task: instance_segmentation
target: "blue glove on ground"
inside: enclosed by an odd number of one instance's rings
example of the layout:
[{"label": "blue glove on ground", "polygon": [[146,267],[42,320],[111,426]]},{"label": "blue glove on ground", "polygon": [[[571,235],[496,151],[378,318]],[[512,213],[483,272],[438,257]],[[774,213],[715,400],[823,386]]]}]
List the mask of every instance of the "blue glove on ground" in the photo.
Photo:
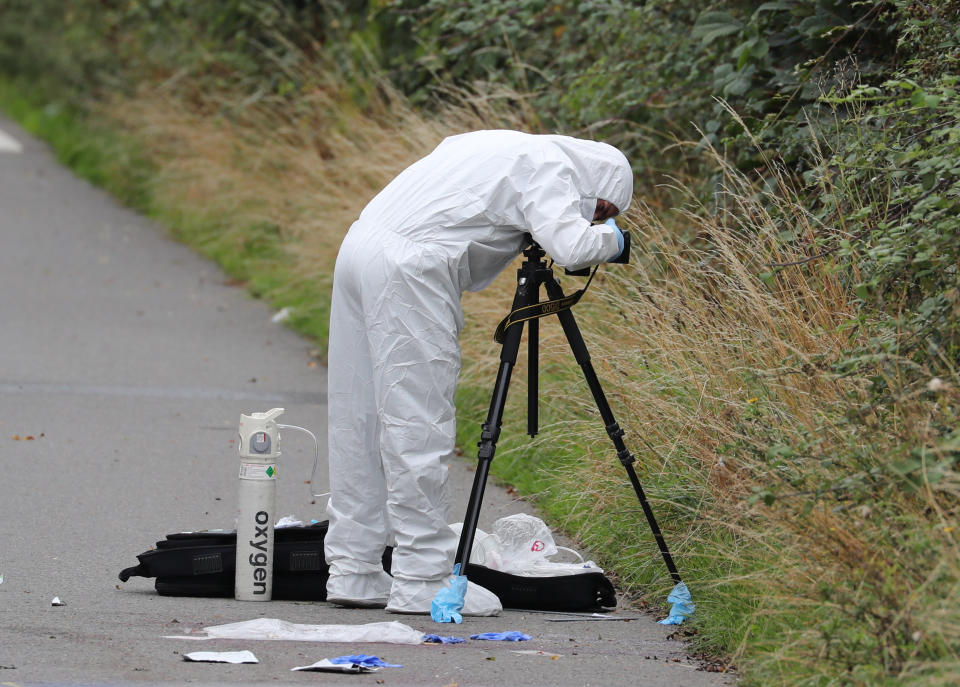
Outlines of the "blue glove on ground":
[{"label": "blue glove on ground", "polygon": [[471,639],[480,640],[505,641],[524,641],[532,639],[532,637],[521,632],[514,631],[495,633],[496,632],[484,633],[469,636]]},{"label": "blue glove on ground", "polygon": [[434,634],[424,634],[424,643],[432,643],[453,644],[464,643],[466,640],[460,637],[451,636],[447,637],[441,636]]},{"label": "blue glove on ground", "polygon": [[379,667],[403,667],[402,665],[396,664],[391,664],[387,663],[377,656],[367,655],[351,655],[349,656],[342,656],[329,659],[330,663],[337,664],[356,664],[366,668]]}]

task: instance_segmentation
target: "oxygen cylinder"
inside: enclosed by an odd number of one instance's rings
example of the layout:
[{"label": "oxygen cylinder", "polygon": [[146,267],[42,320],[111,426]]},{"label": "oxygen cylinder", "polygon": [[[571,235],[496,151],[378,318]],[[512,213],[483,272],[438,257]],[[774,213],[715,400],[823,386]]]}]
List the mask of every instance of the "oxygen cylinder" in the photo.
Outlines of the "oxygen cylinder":
[{"label": "oxygen cylinder", "polygon": [[280,455],[280,438],[276,418],[284,412],[284,408],[275,408],[263,413],[241,414],[239,426],[239,446],[240,460],[235,585],[236,600],[267,601],[272,599],[273,562],[277,467],[277,459]]}]

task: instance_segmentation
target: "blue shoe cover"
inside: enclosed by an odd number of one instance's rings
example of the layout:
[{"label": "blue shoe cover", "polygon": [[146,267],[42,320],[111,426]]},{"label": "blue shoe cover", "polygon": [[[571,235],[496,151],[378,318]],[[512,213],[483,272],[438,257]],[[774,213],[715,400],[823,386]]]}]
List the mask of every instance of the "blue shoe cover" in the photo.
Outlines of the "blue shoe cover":
[{"label": "blue shoe cover", "polygon": [[672,604],[668,617],[660,621],[659,624],[670,625],[677,625],[683,623],[686,618],[693,615],[695,608],[689,590],[683,582],[679,582],[673,589],[668,597],[668,601]]}]

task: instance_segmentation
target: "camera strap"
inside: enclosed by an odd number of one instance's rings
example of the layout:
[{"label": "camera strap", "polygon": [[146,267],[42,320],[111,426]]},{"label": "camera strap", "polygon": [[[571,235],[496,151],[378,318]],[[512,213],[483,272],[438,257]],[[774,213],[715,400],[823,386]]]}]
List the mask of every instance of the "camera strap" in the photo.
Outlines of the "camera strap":
[{"label": "camera strap", "polygon": [[593,268],[593,270],[583,288],[570,295],[560,299],[555,299],[536,303],[518,308],[509,313],[497,326],[494,336],[496,342],[502,344],[508,329],[513,325],[555,314],[573,307],[581,298],[588,288],[599,266]]}]

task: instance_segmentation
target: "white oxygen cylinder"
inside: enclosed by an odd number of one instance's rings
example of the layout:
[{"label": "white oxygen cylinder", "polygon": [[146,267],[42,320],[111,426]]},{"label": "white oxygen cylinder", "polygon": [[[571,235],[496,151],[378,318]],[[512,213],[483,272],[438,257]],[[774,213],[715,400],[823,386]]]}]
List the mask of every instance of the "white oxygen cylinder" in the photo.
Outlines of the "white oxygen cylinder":
[{"label": "white oxygen cylinder", "polygon": [[280,437],[275,419],[284,412],[284,408],[275,408],[263,413],[241,414],[239,426],[239,446],[240,460],[235,585],[235,599],[249,601],[267,601],[272,599],[274,536],[274,523],[276,519],[276,495],[277,459],[280,454]]}]

